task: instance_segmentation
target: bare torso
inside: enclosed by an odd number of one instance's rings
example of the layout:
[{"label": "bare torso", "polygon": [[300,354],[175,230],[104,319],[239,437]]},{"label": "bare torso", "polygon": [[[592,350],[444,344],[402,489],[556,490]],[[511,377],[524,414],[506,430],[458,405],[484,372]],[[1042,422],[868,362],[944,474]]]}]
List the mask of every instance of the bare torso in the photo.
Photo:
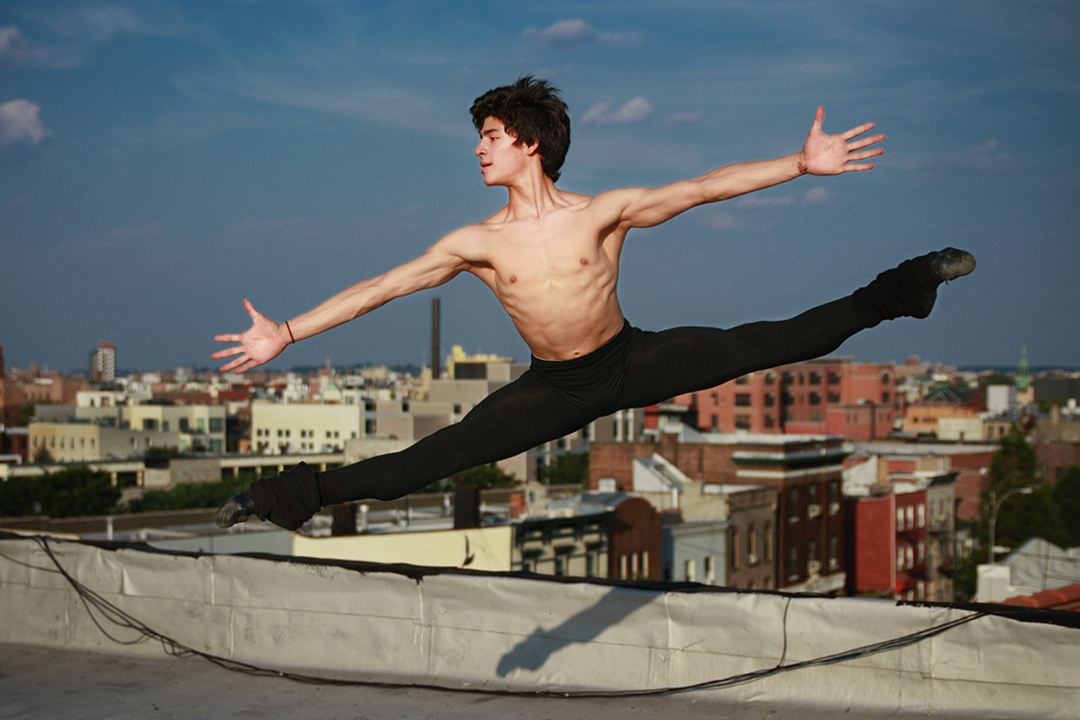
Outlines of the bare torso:
[{"label": "bare torso", "polygon": [[481,223],[467,229],[473,239],[469,270],[491,288],[535,356],[550,360],[567,360],[587,354],[617,334],[625,322],[617,297],[618,265],[625,233],[617,229],[600,227],[592,197],[559,191],[556,206],[537,217],[513,220],[507,207]]}]

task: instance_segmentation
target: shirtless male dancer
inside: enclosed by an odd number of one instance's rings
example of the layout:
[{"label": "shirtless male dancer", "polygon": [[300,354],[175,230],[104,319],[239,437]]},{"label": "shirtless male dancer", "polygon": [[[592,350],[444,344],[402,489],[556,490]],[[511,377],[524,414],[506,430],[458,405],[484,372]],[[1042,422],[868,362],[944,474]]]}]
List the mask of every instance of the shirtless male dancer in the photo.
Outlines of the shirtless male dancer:
[{"label": "shirtless male dancer", "polygon": [[237,356],[220,369],[242,373],[277,357],[287,346],[359,317],[398,297],[441,285],[463,272],[473,273],[493,291],[533,354],[529,370],[479,403],[460,422],[434,433],[402,451],[373,457],[348,466],[317,473],[303,462],[283,473],[257,482],[225,503],[216,518],[223,528],[255,516],[294,530],[325,506],[368,498],[394,499],[467,468],[509,457],[570,433],[618,409],[647,406],[686,392],[712,387],[753,371],[817,357],[831,352],[853,334],[899,316],[926,317],[934,305],[938,284],[972,272],[976,263],[970,253],[950,248],[906,261],[849,295],[783,321],[754,322],[733,328],[683,327],[654,332],[632,327],[622,314],[616,292],[620,257],[628,230],[656,226],[691,208],[774,186],[806,174],[833,175],[874,168],[862,161],[885,152],[875,146],[885,135],[862,136],[875,126],[867,122],[835,136],[822,132],[824,108],[819,107],[801,151],[775,159],[723,166],[700,177],[653,188],[624,188],[589,196],[565,191],[555,186],[570,142],[570,123],[565,104],[547,82],[524,76],[512,85],[490,90],[475,101],[470,111],[480,136],[475,151],[485,185],[507,187],[509,203],[485,221],[450,232],[417,258],[338,293],[310,311],[279,324],[244,302],[253,324],[245,333],[217,335],[215,341],[238,344],[211,355],[215,359]]}]

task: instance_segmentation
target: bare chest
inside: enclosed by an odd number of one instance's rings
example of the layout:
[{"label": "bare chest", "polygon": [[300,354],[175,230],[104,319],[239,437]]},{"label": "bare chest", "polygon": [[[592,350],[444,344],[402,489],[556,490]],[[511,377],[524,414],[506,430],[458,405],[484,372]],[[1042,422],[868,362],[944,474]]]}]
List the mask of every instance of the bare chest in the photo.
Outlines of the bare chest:
[{"label": "bare chest", "polygon": [[490,261],[494,280],[500,289],[509,293],[567,285],[571,286],[612,271],[612,259],[594,233],[584,232],[579,229],[557,227],[536,229],[518,228],[506,233],[491,246]]}]

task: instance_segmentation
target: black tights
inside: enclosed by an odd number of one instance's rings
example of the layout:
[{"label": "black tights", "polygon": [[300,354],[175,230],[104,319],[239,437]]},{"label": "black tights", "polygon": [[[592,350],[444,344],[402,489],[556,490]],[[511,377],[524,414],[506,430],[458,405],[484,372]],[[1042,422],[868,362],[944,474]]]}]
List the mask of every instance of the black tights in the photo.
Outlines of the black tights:
[{"label": "black tights", "polygon": [[423,439],[403,451],[378,456],[319,474],[318,486],[323,506],[368,498],[383,500],[395,499],[461,470],[513,456],[543,443],[573,433],[599,417],[624,408],[644,407],[687,392],[709,388],[756,370],[819,357],[836,349],[849,336],[880,321],[858,293],[817,307],[787,320],[754,322],[726,330],[703,327],[680,327],[658,332],[641,331],[626,324],[621,332],[602,346],[584,357],[562,362],[533,359],[529,370],[476,405],[462,420]]}]

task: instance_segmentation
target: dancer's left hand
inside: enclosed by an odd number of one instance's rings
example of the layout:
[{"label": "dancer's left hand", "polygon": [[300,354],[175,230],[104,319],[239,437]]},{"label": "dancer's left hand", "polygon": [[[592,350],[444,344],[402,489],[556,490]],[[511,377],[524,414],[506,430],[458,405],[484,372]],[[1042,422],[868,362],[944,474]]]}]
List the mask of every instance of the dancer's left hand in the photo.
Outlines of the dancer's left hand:
[{"label": "dancer's left hand", "polygon": [[861,171],[874,169],[874,164],[856,162],[868,158],[883,155],[884,149],[879,147],[867,150],[862,149],[884,140],[886,136],[882,134],[861,138],[859,136],[874,128],[875,124],[871,122],[857,126],[843,133],[831,135],[823,132],[822,127],[825,112],[823,106],[818,106],[813,123],[800,154],[800,165],[807,173],[815,175],[836,175],[851,171]]}]

